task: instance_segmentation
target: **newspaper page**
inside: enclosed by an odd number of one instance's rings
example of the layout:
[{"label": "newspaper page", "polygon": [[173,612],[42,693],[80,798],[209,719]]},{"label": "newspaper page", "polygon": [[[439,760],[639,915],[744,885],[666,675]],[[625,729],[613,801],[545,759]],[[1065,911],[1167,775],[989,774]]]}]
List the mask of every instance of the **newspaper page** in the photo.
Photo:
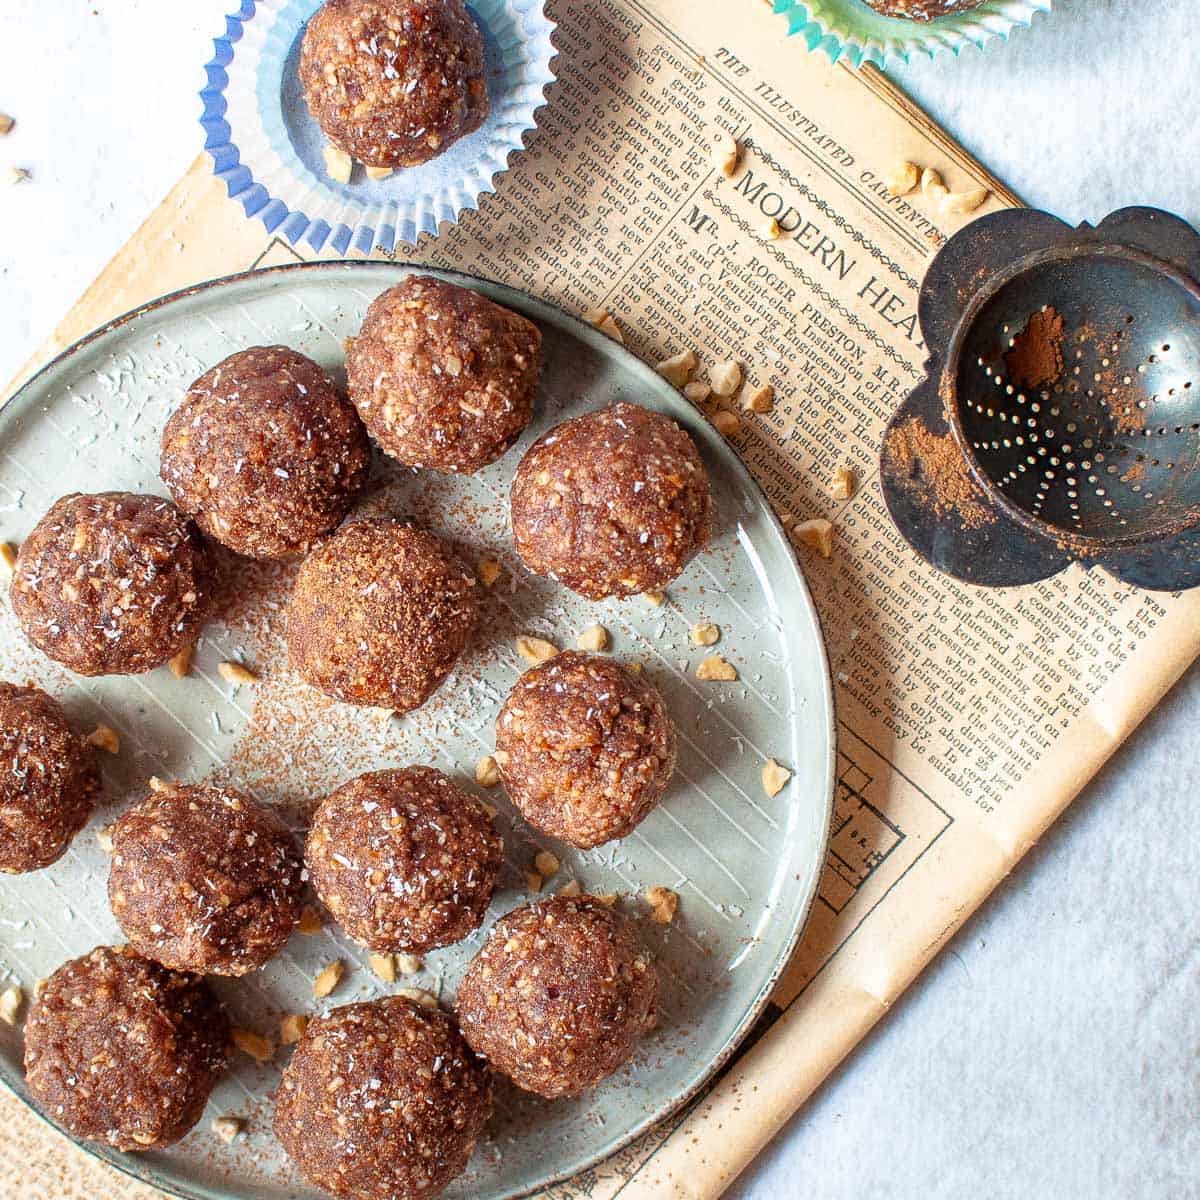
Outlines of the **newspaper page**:
[{"label": "newspaper page", "polygon": [[[400,258],[496,278],[577,311],[607,309],[636,353],[653,362],[690,347],[708,362],[736,357],[754,382],[775,388],[771,412],[745,415],[733,442],[785,518],[828,517],[836,529],[832,558],[800,552],[828,642],[839,712],[837,791],[827,866],[807,933],[752,1038],[705,1096],[621,1154],[551,1194],[595,1199],[715,1198],[869,1029],[1200,651],[1200,596],[1151,594],[1075,569],[1039,585],[1000,592],[963,587],[920,562],[895,531],[881,500],[877,465],[882,426],[921,375],[926,353],[915,313],[920,278],[937,247],[971,216],[947,216],[915,196],[893,197],[882,180],[902,159],[936,167],[954,191],[982,183],[992,194],[983,212],[1016,201],[873,70],[854,74],[788,43],[767,4],[729,11],[679,0],[597,0],[549,5],[559,24],[558,82],[528,148],[477,211]],[[74,310],[45,354],[148,298],[218,275],[310,256],[246,221],[201,159]],[[742,150],[732,177],[713,164],[709,149],[719,131],[734,136]],[[831,500],[832,475],[850,464],[862,483],[850,500]],[[22,1115],[13,1137],[49,1138]]]}]

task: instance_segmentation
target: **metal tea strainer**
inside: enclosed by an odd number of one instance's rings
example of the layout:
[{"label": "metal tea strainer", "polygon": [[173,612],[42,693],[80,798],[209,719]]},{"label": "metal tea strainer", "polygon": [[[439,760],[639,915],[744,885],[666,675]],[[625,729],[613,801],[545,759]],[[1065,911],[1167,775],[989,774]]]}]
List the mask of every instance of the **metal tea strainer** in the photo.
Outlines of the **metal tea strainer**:
[{"label": "metal tea strainer", "polygon": [[1182,220],[1159,210],[1133,207],[1113,214],[1098,225],[1072,228],[1046,213],[1012,209],[980,219],[952,238],[930,266],[920,292],[920,322],[930,354],[926,378],[898,409],[885,434],[880,460],[884,497],[899,529],[914,548],[937,568],[968,582],[1004,586],[1041,580],[1075,562],[1103,567],[1127,582],[1148,588],[1179,590],[1200,584],[1200,236]]}]

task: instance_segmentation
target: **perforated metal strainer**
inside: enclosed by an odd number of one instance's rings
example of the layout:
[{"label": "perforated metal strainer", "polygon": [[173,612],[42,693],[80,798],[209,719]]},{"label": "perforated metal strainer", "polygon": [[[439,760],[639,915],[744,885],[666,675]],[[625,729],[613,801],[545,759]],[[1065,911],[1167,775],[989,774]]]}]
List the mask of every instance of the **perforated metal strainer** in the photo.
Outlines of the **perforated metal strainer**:
[{"label": "perforated metal strainer", "polygon": [[904,537],[934,566],[969,582],[1004,586],[1044,579],[1074,561],[1104,567],[1131,584],[1174,591],[1200,585],[1200,236],[1180,219],[1157,210],[1138,208],[1118,211],[1098,226],[1073,229],[1045,213],[1011,210],[980,219],[955,236],[933,261],[922,286],[919,318],[930,353],[927,377],[899,408],[886,432],[880,461],[885,499]]}]

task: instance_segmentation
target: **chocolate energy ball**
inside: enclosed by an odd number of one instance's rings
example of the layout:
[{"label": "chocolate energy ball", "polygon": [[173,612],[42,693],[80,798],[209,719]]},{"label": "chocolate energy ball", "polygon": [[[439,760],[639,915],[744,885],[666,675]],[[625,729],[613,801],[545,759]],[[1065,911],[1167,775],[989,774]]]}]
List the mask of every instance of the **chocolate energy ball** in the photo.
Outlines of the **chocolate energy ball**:
[{"label": "chocolate energy ball", "polygon": [[492,1108],[492,1081],[487,1067],[476,1058],[447,1013],[424,1007],[401,995],[340,1007],[310,1022],[285,1072],[276,1095],[274,1132],[308,1181],[336,1196],[365,1200],[422,1200],[436,1195],[463,1172]]},{"label": "chocolate energy ball", "polygon": [[711,501],[708,477],[691,438],[669,417],[631,404],[622,403],[566,421],[535,442],[521,461],[512,484],[511,515],[517,549],[526,566],[536,574],[548,576],[590,599],[631,595],[658,589],[671,582],[707,543],[711,533]]},{"label": "chocolate energy ball", "polygon": [[541,332],[532,322],[471,290],[418,275],[383,293],[372,302],[360,333],[349,350],[347,365],[350,396],[371,434],[387,454],[409,466],[470,474],[496,460],[514,443],[531,420],[540,364]]},{"label": "chocolate energy ball", "polygon": [[314,815],[305,850],[306,865],[317,894],[339,924],[356,941],[374,951],[422,953],[458,942],[479,927],[493,895],[502,861],[503,842],[481,805],[434,768],[418,766],[363,774],[324,798]]},{"label": "chocolate energy ball", "polygon": [[100,782],[92,747],[72,732],[60,704],[40,689],[0,682],[0,872],[15,873],[37,870],[57,861],[66,851],[75,834],[84,826],[100,796]]},{"label": "chocolate energy ball", "polygon": [[677,761],[676,732],[657,689],[613,659],[567,651],[531,669],[519,679],[503,705],[496,722],[496,757],[507,792],[528,822],[545,833],[585,849],[628,835],[661,799]]},{"label": "chocolate energy ball", "polygon": [[301,564],[288,610],[289,661],[307,683],[337,699],[354,704],[392,708],[401,714],[421,706],[451,670],[463,650],[477,617],[478,589],[472,573],[456,559],[450,548],[435,536],[387,519],[370,519],[348,524],[323,543]]},{"label": "chocolate energy ball", "polygon": [[524,1089],[548,1098],[577,1095],[614,1072],[631,1058],[639,1038],[655,1024],[658,977],[651,958],[641,946],[632,922],[592,897],[554,897],[514,911],[498,921],[460,983],[456,1005],[464,1036],[478,1054]]},{"label": "chocolate energy ball", "polygon": [[308,107],[330,141],[355,159],[374,167],[415,166],[430,160],[482,125],[489,111],[484,69],[483,37],[461,0],[328,0],[309,22],[301,50],[300,77]]},{"label": "chocolate energy ball", "polygon": [[134,948],[166,966],[206,974],[239,976],[260,967],[282,948],[298,922],[302,911],[303,869],[298,848],[283,822],[271,811],[239,793],[214,787],[186,786],[152,793],[124,813],[112,831],[113,853],[108,888],[111,909]]},{"label": "chocolate energy ball", "polygon": [[212,1091],[226,1068],[230,1052],[230,1027],[225,1012],[205,982],[196,976],[178,973],[143,958],[127,947],[100,947],[85,956],[65,963],[46,980],[32,1005],[25,1026],[25,1070],[30,1093],[48,1117],[78,1137],[109,1144],[123,1151],[143,1151],[168,1146],[183,1137],[197,1123]]},{"label": "chocolate energy ball", "polygon": [[317,537],[337,527],[366,481],[370,458],[369,442],[355,411],[316,362],[284,346],[250,348],[230,356],[195,382],[166,425],[162,441],[161,475],[179,507],[194,518],[205,533],[236,552],[253,558],[270,559],[306,552]]},{"label": "chocolate energy ball", "polygon": [[979,7],[984,0],[866,0],[867,4],[886,16],[922,21],[929,21],[940,16],[968,11]]},{"label": "chocolate energy ball", "polygon": [[17,557],[11,591],[12,605],[27,638],[44,653],[81,675],[136,674],[155,669],[196,640],[209,611],[213,586],[213,565],[196,529],[170,501],[156,496],[112,492],[93,495],[70,494],[57,501],[24,541]]}]

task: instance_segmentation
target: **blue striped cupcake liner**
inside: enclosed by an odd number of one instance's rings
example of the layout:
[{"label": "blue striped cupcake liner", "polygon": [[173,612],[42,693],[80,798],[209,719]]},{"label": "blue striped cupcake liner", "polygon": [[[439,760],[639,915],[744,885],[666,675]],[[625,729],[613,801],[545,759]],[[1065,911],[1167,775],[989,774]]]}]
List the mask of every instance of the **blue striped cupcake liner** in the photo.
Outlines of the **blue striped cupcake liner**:
[{"label": "blue striped cupcake liner", "polygon": [[957,55],[968,45],[982,49],[993,38],[1006,39],[1016,27],[1030,25],[1036,13],[1050,13],[1054,0],[986,0],[981,6],[924,22],[883,16],[861,0],[773,0],[774,11],[787,21],[789,36],[797,37],[811,50],[823,50],[834,63],[844,61],[856,68],[868,61],[882,67],[889,61],[907,62],[912,58],[946,49]]},{"label": "blue striped cupcake liner", "polygon": [[227,16],[224,35],[214,39],[215,54],[207,65],[201,121],[214,172],[248,217],[260,219],[268,231],[321,252],[327,245],[340,254],[391,251],[399,244],[413,245],[476,207],[524,145],[553,78],[555,23],[545,15],[542,0],[466,0],[483,33],[490,114],[482,127],[427,164],[398,170],[384,180],[370,180],[358,164],[347,186],[329,178],[322,154],[327,142],[304,102],[298,75],[300,44],[307,23],[322,0],[242,0],[239,10]]}]

